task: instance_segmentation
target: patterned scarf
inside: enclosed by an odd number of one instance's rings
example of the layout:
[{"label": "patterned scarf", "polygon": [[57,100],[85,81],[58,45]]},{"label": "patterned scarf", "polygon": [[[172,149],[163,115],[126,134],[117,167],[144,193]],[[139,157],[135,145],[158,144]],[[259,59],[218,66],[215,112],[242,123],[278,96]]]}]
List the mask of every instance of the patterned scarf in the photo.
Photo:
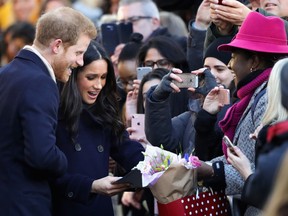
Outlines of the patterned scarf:
[{"label": "patterned scarf", "polygon": [[[243,86],[237,91],[237,95],[240,100],[232,105],[227,111],[224,118],[219,123],[219,125],[225,135],[229,137],[230,140],[233,140],[235,133],[236,128],[241,118],[251,99],[256,89],[263,83],[268,80],[269,76],[271,72],[271,68],[265,70],[257,76],[257,77],[247,84]],[[223,141],[222,143],[222,149],[225,156],[227,159],[227,147]]]}]

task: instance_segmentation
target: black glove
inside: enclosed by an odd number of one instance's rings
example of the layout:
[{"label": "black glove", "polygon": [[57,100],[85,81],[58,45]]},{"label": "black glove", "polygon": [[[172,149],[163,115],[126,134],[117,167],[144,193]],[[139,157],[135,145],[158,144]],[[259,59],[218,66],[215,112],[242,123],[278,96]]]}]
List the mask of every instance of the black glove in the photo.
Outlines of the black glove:
[{"label": "black glove", "polygon": [[204,84],[200,87],[196,88],[195,93],[198,93],[205,96],[215,87],[217,86],[217,83],[215,78],[212,74],[209,69],[205,69],[203,73],[201,74],[204,75]]},{"label": "black glove", "polygon": [[152,94],[152,99],[153,97],[154,101],[158,101],[157,102],[166,100],[173,91],[173,90],[170,85],[171,83],[172,78],[170,76],[171,72],[170,72],[164,76],[161,81],[157,86],[155,90],[154,90]]},{"label": "black glove", "polygon": [[209,178],[204,179],[203,184],[203,185],[207,187],[211,187],[218,190],[225,189],[226,187],[225,173],[224,164],[222,161],[217,161],[218,162],[214,162],[212,165],[214,171],[214,175]]}]

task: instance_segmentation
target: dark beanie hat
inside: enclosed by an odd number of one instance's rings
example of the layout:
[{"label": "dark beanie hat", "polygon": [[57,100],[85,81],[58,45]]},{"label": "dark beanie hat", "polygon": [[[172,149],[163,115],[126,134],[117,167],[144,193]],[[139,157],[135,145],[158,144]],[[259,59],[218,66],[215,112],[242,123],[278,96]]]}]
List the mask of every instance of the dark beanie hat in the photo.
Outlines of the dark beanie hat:
[{"label": "dark beanie hat", "polygon": [[226,52],[218,51],[217,48],[219,45],[226,44],[230,42],[231,42],[232,37],[222,37],[215,39],[207,48],[204,54],[203,61],[208,57],[212,57],[216,58],[221,61],[225,64],[227,65],[229,62],[231,58],[231,52]]},{"label": "dark beanie hat", "polygon": [[286,61],[286,62],[282,69],[281,74],[281,100],[282,104],[285,108],[286,109],[288,110],[288,61]]},{"label": "dark beanie hat", "polygon": [[137,58],[137,55],[139,50],[142,45],[143,35],[139,33],[132,33],[130,37],[128,42],[125,45],[119,55],[118,61],[122,61],[129,60]]}]

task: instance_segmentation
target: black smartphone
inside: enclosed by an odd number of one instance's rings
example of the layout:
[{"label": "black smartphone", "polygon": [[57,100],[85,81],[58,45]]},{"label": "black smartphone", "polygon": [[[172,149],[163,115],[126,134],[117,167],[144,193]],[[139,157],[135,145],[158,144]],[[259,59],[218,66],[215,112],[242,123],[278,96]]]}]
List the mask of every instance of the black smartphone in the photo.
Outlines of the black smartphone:
[{"label": "black smartphone", "polygon": [[114,23],[103,23],[100,28],[101,29],[102,43],[106,51],[110,56],[114,53],[116,46],[120,44],[121,43],[126,43],[128,42],[133,31],[133,27],[131,22],[127,22],[129,23],[118,23],[120,24]]},{"label": "black smartphone", "polygon": [[102,44],[109,56],[113,55],[114,52],[117,45],[120,43],[118,33],[118,27],[116,23],[103,23],[100,28],[101,28],[101,30]]},{"label": "black smartphone", "polygon": [[129,41],[130,37],[133,32],[133,26],[131,22],[124,22],[126,23],[122,22],[124,23],[120,23],[116,26],[118,27],[118,31],[119,43],[127,43]]},{"label": "black smartphone", "polygon": [[137,67],[137,78],[138,80],[142,80],[143,77],[148,73],[152,71],[152,67]]},{"label": "black smartphone", "polygon": [[182,88],[188,88],[190,87],[197,88],[199,84],[198,81],[198,76],[194,74],[190,73],[184,73],[180,74],[175,74],[178,76],[183,80],[183,82],[179,82],[175,80],[172,81],[177,87]]}]

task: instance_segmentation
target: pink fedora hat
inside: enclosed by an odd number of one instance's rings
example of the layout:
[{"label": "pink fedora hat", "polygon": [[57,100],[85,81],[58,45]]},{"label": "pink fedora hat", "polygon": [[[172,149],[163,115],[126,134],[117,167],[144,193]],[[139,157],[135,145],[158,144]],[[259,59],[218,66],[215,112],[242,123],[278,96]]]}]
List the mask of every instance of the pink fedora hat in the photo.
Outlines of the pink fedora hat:
[{"label": "pink fedora hat", "polygon": [[281,53],[285,54],[288,53],[288,49],[286,32],[284,22],[281,18],[274,16],[270,16],[266,17],[261,14],[257,12],[250,12],[248,16],[247,16],[235,37],[230,43],[221,45],[218,48],[219,51],[230,51],[234,48],[239,48],[258,52],[271,53]]}]

